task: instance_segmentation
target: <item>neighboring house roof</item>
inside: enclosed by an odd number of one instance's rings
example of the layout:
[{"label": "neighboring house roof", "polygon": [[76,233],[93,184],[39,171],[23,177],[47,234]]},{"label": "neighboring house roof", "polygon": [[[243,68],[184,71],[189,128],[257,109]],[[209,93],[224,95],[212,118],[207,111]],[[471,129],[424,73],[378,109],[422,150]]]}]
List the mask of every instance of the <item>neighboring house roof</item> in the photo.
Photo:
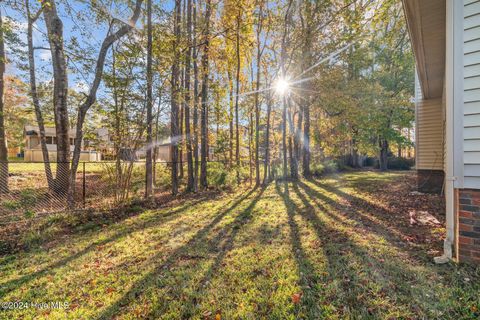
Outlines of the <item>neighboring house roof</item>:
[{"label": "neighboring house roof", "polygon": [[421,85],[423,97],[427,99],[441,97],[443,92],[446,54],[445,52],[446,34],[446,23],[445,19],[446,13],[446,4],[445,0],[403,0],[405,15],[416,60],[417,72]]},{"label": "neighboring house roof", "polygon": [[[39,127],[37,126],[26,125],[24,128],[24,129],[26,133],[30,132],[34,132],[35,134],[39,135]],[[45,135],[48,136],[56,136],[56,129],[53,127],[45,127]],[[75,129],[70,129],[69,132],[69,136],[73,138],[77,137],[76,136],[76,132]]]}]

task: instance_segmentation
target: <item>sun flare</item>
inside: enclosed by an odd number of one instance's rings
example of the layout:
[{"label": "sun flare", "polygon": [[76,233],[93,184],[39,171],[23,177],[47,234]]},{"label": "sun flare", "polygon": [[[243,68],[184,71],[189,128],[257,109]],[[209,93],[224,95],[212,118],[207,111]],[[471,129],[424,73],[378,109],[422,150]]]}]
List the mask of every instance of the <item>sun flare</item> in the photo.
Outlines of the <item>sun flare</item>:
[{"label": "sun flare", "polygon": [[289,89],[290,85],[287,79],[285,78],[279,78],[275,85],[275,89],[278,94],[283,95],[287,93]]}]

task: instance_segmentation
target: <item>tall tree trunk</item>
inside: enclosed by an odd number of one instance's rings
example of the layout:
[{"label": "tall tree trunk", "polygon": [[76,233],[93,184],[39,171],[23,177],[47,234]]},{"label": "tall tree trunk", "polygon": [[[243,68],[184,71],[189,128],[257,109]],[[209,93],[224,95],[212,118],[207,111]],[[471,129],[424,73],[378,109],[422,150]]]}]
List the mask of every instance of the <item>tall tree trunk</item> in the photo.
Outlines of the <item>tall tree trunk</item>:
[{"label": "tall tree trunk", "polygon": [[175,0],[174,27],[174,33],[175,39],[173,44],[174,60],[172,66],[172,79],[171,84],[172,89],[171,97],[172,95],[171,106],[171,150],[172,166],[171,170],[172,180],[172,194],[176,195],[178,192],[178,146],[177,142],[179,133],[178,108],[179,110],[179,88],[178,84],[179,80],[179,53],[181,8],[181,0]]},{"label": "tall tree trunk", "polygon": [[233,82],[232,75],[229,68],[227,75],[228,73],[229,91],[229,167],[232,167],[233,159],[233,147],[234,131],[233,127],[234,109],[234,95]]},{"label": "tall tree trunk", "polygon": [[263,179],[263,183],[265,186],[269,180],[270,182],[270,176],[269,167],[268,169],[270,162],[270,128],[271,108],[271,104],[272,102],[270,97],[268,97],[267,100],[267,114],[266,127],[265,144],[264,175]]},{"label": "tall tree trunk", "polygon": [[302,145],[301,138],[302,134],[303,116],[303,108],[304,107],[300,106],[297,119],[297,123],[294,134],[294,152],[297,164],[297,168],[299,166],[299,162],[301,158],[302,150]]},{"label": "tall tree trunk", "polygon": [[202,58],[202,71],[203,77],[202,81],[201,98],[202,111],[201,114],[201,137],[202,141],[201,146],[201,165],[200,184],[205,190],[208,186],[207,179],[207,169],[208,147],[208,123],[207,119],[208,115],[208,90],[209,70],[209,66],[210,24],[211,10],[212,12],[211,4],[211,0],[206,0],[205,22],[204,35],[204,48]]},{"label": "tall tree trunk", "polygon": [[182,67],[180,85],[179,83],[180,96],[179,101],[182,101],[182,103],[179,103],[179,144],[180,146],[178,155],[179,157],[179,179],[183,181],[184,175],[183,165],[184,141],[184,128],[183,124],[184,116],[184,93],[185,81],[184,83],[185,78],[184,67],[183,69]]},{"label": "tall tree trunk", "polygon": [[146,153],[146,163],[145,167],[146,173],[146,180],[145,197],[148,198],[153,195],[153,180],[152,157],[152,150],[153,146],[152,142],[153,104],[153,92],[152,88],[153,84],[152,59],[152,5],[151,0],[147,0],[147,68],[146,72],[147,84],[147,119],[146,142],[147,146]]},{"label": "tall tree trunk", "polygon": [[[282,130],[283,164],[283,177],[285,184],[285,191],[288,192],[287,175],[287,169],[288,165],[287,156],[287,123],[287,98],[285,92],[283,96],[282,125]],[[283,30],[281,45],[280,62],[281,73],[280,77],[286,77],[286,72],[285,66],[287,51],[287,45],[288,27],[290,16],[290,10],[294,1],[289,0],[286,12],[285,11]]]},{"label": "tall tree trunk", "polygon": [[[303,72],[312,66],[313,60],[311,48],[315,18],[314,12],[312,10],[312,2],[306,2],[304,7],[305,9],[305,19],[301,15],[302,23],[304,29],[302,67]],[[311,95],[306,93],[302,108],[303,116],[304,120],[303,131],[302,168],[304,177],[308,178],[311,176],[310,163],[310,111]],[[305,82],[304,86],[307,90],[311,90],[311,82]],[[299,126],[299,130],[301,133],[301,129]]]},{"label": "tall tree trunk", "polygon": [[260,74],[261,66],[261,59],[263,51],[261,45],[261,37],[263,25],[263,2],[259,2],[259,16],[256,35],[257,33],[257,46],[256,77],[255,100],[255,158],[256,180],[256,186],[260,186],[260,174],[259,151],[259,137],[260,117],[259,94],[260,84],[261,72]]},{"label": "tall tree trunk", "polygon": [[199,98],[199,94],[198,90],[199,84],[198,75],[199,77],[198,68],[198,60],[197,35],[197,4],[196,0],[193,0],[193,18],[192,16],[193,28],[192,32],[193,34],[193,62],[194,82],[193,86],[194,102],[193,125],[193,130],[194,142],[193,146],[194,162],[194,192],[198,192],[199,176],[199,150],[198,127],[198,116]]},{"label": "tall tree trunk", "polygon": [[115,121],[114,128],[115,132],[114,139],[113,143],[114,143],[116,171],[116,186],[115,190],[116,194],[116,200],[119,202],[123,200],[122,184],[123,186],[121,159],[120,153],[122,137],[121,128],[121,123],[120,108],[118,100],[118,96],[116,70],[116,54],[114,46],[112,49],[112,77],[114,82],[113,85],[114,115]]},{"label": "tall tree trunk", "polygon": [[236,169],[237,183],[240,184],[240,144],[239,121],[239,99],[240,77],[241,62],[240,55],[240,29],[241,21],[240,17],[241,13],[240,7],[237,14],[236,37],[236,57],[237,61],[236,72],[236,86],[235,109],[235,119],[236,141]]},{"label": "tall tree trunk", "polygon": [[39,99],[38,96],[36,82],[34,49],[33,44],[33,25],[40,15],[41,14],[41,10],[37,12],[33,17],[30,12],[29,0],[25,1],[27,16],[27,35],[28,51],[30,92],[35,112],[38,128],[39,126],[39,133],[40,143],[43,159],[46,178],[50,190],[53,190],[54,186],[54,180],[50,163],[48,149],[46,143],[45,126]]},{"label": "tall tree trunk", "polygon": [[296,131],[293,119],[292,118],[292,113],[288,111],[287,115],[290,129],[290,133],[288,139],[289,146],[290,170],[291,179],[296,180],[298,179],[298,165],[296,149],[295,145],[295,141],[296,137],[295,136]]},{"label": "tall tree trunk", "polygon": [[304,114],[303,141],[303,176],[307,178],[311,177],[310,162],[310,112],[310,108],[309,104],[306,104],[303,109],[304,109]]},{"label": "tall tree trunk", "polygon": [[287,169],[288,165],[287,156],[287,140],[286,135],[287,135],[286,131],[287,111],[287,100],[285,96],[283,98],[282,123],[282,145],[283,151],[282,149],[283,155],[283,178],[286,184],[287,178]]},{"label": "tall tree trunk", "polygon": [[1,11],[0,12],[0,193],[7,193],[9,189],[8,186],[8,154],[6,142],[5,126],[4,119],[4,101],[3,97],[4,93],[4,86],[5,60],[5,51],[3,29],[3,23]]},{"label": "tall tree trunk", "polygon": [[[48,37],[52,59],[54,87],[53,90],[53,102],[57,144],[57,169],[55,183],[55,192],[64,193],[68,192],[69,187],[70,161],[70,147],[69,122],[67,102],[68,94],[68,86],[67,67],[64,49],[63,36],[63,23],[58,15],[55,0],[50,0],[48,5],[43,6],[43,11]],[[76,137],[77,140],[83,137]]]},{"label": "tall tree trunk", "polygon": [[185,67],[185,97],[184,101],[185,127],[186,142],[187,156],[187,191],[189,192],[194,190],[194,170],[193,166],[192,143],[192,139],[190,129],[190,106],[191,100],[190,87],[191,59],[192,51],[191,47],[192,41],[192,0],[187,0],[187,45],[188,47],[186,56]]},{"label": "tall tree trunk", "polygon": [[381,171],[385,171],[388,170],[388,151],[389,145],[387,140],[383,138],[380,138],[380,160],[379,158],[380,165],[380,169]]},{"label": "tall tree trunk", "polygon": [[248,139],[249,147],[249,181],[251,186],[253,179],[253,166],[254,156],[252,151],[253,147],[253,143],[252,139],[254,131],[253,114],[252,110],[250,110],[249,115]]}]

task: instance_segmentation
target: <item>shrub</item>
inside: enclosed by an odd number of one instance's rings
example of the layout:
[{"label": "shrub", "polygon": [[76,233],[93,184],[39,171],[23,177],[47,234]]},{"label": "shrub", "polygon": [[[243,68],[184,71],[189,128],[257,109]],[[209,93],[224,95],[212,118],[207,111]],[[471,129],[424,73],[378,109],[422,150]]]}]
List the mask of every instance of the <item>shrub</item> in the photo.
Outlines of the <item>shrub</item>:
[{"label": "shrub", "polygon": [[316,176],[320,176],[324,173],[325,167],[322,163],[314,163],[313,165],[312,163],[311,170],[312,174]]},{"label": "shrub", "polygon": [[413,159],[409,159],[398,157],[390,157],[392,158],[388,158],[388,169],[399,170],[410,170],[411,168],[414,164]]},{"label": "shrub", "polygon": [[335,160],[326,160],[322,162],[317,162],[312,164],[311,167],[312,174],[316,176],[320,176],[324,174],[334,173],[335,172],[339,171],[339,167],[340,167]]},{"label": "shrub", "polygon": [[340,168],[340,167],[336,161],[332,160],[328,160],[324,162],[324,172],[327,173],[332,173],[337,172]]},{"label": "shrub", "polygon": [[[207,179],[208,185],[217,188],[221,189],[232,188],[237,184],[237,167],[228,168],[225,163],[217,162],[210,162],[207,169],[208,171]],[[239,170],[240,172],[240,180],[245,181],[249,176],[249,171],[248,167],[240,166]]]}]

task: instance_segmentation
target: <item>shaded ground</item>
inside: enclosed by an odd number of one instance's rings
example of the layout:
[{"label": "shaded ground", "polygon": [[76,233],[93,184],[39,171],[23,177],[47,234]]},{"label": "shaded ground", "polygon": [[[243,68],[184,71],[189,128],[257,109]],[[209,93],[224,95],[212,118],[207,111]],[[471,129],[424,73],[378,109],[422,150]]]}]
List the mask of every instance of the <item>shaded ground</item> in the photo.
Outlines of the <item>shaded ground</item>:
[{"label": "shaded ground", "polygon": [[82,229],[51,242],[36,250],[0,257],[0,301],[69,302],[68,309],[46,309],[30,308],[0,311],[0,318],[9,319],[17,318],[88,319],[97,318],[135,319],[139,318],[198,319],[248,319],[423,318],[475,319],[479,317],[480,270],[454,264],[437,266],[432,263],[432,257],[440,253],[443,233],[441,197],[428,195],[410,195],[414,182],[412,174],[396,173],[355,172],[295,184],[289,183],[287,192],[282,184],[273,184],[265,189],[246,189],[201,201],[188,199],[174,203],[169,207],[145,212],[114,223]]}]

